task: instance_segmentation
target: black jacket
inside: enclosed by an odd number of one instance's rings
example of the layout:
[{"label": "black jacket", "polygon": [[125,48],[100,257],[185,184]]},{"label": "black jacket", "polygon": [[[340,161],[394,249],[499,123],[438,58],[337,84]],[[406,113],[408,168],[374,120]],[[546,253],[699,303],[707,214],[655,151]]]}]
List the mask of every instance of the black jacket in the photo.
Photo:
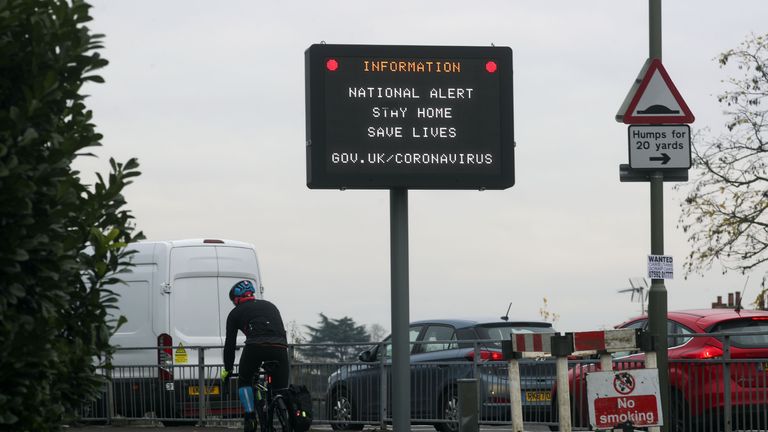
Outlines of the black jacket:
[{"label": "black jacket", "polygon": [[226,370],[232,370],[234,362],[237,331],[242,331],[246,337],[246,344],[260,344],[276,346],[287,346],[287,340],[283,322],[279,310],[270,301],[255,299],[236,306],[228,315],[226,326],[226,336],[224,348],[224,365]]}]

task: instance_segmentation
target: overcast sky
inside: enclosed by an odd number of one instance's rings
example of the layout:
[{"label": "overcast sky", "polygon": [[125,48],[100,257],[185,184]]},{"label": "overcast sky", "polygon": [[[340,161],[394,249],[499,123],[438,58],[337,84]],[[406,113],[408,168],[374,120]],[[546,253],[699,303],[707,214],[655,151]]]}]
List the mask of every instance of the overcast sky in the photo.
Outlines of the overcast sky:
[{"label": "overcast sky", "polygon": [[[646,274],[646,257],[650,252],[650,211],[648,183],[619,183],[618,164],[627,162],[627,126],[614,121],[615,114],[648,55],[648,1],[359,1],[130,1],[94,0],[92,30],[106,35],[103,54],[111,63],[101,72],[107,83],[86,88],[97,127],[105,136],[98,160],[78,161],[83,172],[106,171],[108,157],[138,157],[143,173],[126,193],[129,204],[148,239],[223,238],[253,243],[258,250],[266,296],[280,307],[286,322],[316,325],[320,311],[333,318],[349,316],[362,325],[378,323],[390,330],[389,193],[381,190],[310,190],[306,187],[304,51],[313,43],[352,44],[510,46],[514,57],[515,187],[502,191],[410,191],[410,319],[448,317],[500,317],[512,302],[512,318],[537,319],[546,296],[550,311],[561,315],[556,327],[562,331],[585,330],[611,326],[639,313],[641,306],[616,291],[629,286],[627,278]],[[752,32],[765,33],[768,1],[676,0],[663,2],[663,64],[696,118],[692,132],[721,133],[725,118],[716,100],[730,71],[721,70],[714,59],[720,53],[741,43]],[[675,279],[667,282],[670,309],[709,307],[715,296],[742,289],[746,277],[739,275],[722,276],[720,269],[684,280],[682,262],[691,250],[677,224],[681,193],[664,184],[665,253],[675,258]],[[760,277],[751,277],[746,297],[757,294]]]}]

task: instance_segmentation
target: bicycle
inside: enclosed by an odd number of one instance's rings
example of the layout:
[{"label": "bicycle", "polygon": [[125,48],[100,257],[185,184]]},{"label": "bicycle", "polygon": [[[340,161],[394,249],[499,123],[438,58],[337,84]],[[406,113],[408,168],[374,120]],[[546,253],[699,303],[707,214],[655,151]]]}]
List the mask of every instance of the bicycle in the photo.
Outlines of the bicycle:
[{"label": "bicycle", "polygon": [[[256,400],[254,408],[258,419],[258,423],[260,427],[260,432],[292,432],[292,428],[290,423],[289,410],[283,394],[275,392],[272,386],[272,377],[279,366],[279,362],[275,361],[266,361],[262,365],[257,378],[252,386]],[[232,373],[230,377],[239,377],[239,373]]]}]

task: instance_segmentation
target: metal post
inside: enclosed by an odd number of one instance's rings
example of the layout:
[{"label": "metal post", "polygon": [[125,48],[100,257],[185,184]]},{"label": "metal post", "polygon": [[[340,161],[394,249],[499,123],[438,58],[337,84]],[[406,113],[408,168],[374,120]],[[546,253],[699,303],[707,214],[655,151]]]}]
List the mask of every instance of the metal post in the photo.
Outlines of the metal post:
[{"label": "metal post", "polygon": [[383,431],[386,430],[387,406],[387,384],[386,361],[386,342],[380,342],[378,351],[380,354],[380,393],[379,397],[380,403],[380,419],[379,430]]},{"label": "metal post", "polygon": [[510,396],[512,428],[512,432],[523,432],[524,425],[523,420],[521,388],[519,365],[518,359],[514,357],[508,361],[508,379]]},{"label": "metal post", "polygon": [[[645,369],[652,369],[657,368],[657,355],[655,351],[645,352],[646,357],[645,362]],[[650,432],[659,432],[661,427],[649,427],[648,430]]]},{"label": "metal post", "polygon": [[461,379],[457,380],[459,423],[459,432],[479,432],[478,401],[478,386],[477,379],[473,378],[471,379]]},{"label": "metal post", "polygon": [[[649,293],[649,305],[648,312],[649,332],[656,337],[656,352],[663,420],[662,431],[668,431],[669,389],[669,379],[667,345],[667,293],[663,279],[653,279]],[[651,254],[664,255],[663,234],[663,174],[656,172],[651,175]]]},{"label": "metal post", "polygon": [[649,0],[649,50],[650,58],[655,58],[662,59],[662,34],[661,27],[662,19],[661,0]]},{"label": "metal post", "polygon": [[[669,382],[667,343],[667,292],[663,279],[653,279],[649,292],[648,316],[649,320],[649,331],[656,336],[656,348],[663,422],[661,430],[665,432],[668,430]],[[651,224],[651,255],[664,255],[663,200],[663,175],[662,171],[655,171],[650,178]],[[662,21],[661,0],[649,0],[649,58],[662,59],[662,36],[661,25]]]},{"label": "metal post", "polygon": [[409,329],[409,267],[408,244],[408,201],[407,188],[392,188],[390,192],[391,293],[392,349],[392,426],[395,431],[410,431],[410,352]]},{"label": "metal post", "polygon": [[198,347],[198,391],[199,426],[201,427],[205,425],[206,403],[205,373],[204,351],[204,347]]},{"label": "metal post", "polygon": [[473,361],[473,367],[472,369],[473,373],[473,377],[478,377],[478,364],[480,357],[480,349],[478,341],[474,341],[473,344],[473,350],[474,354],[472,359]]},{"label": "metal post", "polygon": [[723,369],[724,391],[725,402],[724,407],[724,432],[732,432],[732,410],[731,389],[731,369],[730,365],[731,357],[731,340],[729,335],[725,335],[723,343]]},{"label": "metal post", "polygon": [[106,395],[105,394],[106,400],[106,414],[105,412],[107,424],[111,424],[112,419],[114,416],[114,406],[115,402],[114,391],[113,374],[111,360],[111,356],[108,356],[106,363],[106,376],[107,380]]},{"label": "metal post", "polygon": [[[480,357],[480,349],[478,341],[474,341],[473,344],[474,355],[473,358],[473,373],[472,378],[479,378],[478,364]],[[480,410],[481,406],[480,407],[481,402],[478,397],[477,404],[477,409]]]}]

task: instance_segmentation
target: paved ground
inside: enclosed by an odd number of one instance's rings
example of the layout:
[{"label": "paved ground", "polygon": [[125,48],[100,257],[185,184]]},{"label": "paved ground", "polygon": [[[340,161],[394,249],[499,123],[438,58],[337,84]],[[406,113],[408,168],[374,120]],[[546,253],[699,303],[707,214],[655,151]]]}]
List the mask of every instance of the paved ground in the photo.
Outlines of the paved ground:
[{"label": "paved ground", "polygon": [[[156,424],[149,423],[140,425],[122,425],[106,426],[71,426],[64,430],[71,432],[146,432],[154,430],[166,429],[166,432],[234,432],[242,429],[238,427],[200,427],[188,426],[170,427],[166,428],[161,424]],[[479,429],[483,432],[495,432],[508,431],[510,426],[483,426]],[[433,432],[436,430],[431,426],[413,426],[411,430],[414,432]],[[311,431],[322,432],[326,432],[331,431],[330,426],[326,425],[312,426]],[[528,432],[549,431],[549,428],[525,428]],[[377,428],[367,427],[363,431],[371,432],[381,430]]]}]

